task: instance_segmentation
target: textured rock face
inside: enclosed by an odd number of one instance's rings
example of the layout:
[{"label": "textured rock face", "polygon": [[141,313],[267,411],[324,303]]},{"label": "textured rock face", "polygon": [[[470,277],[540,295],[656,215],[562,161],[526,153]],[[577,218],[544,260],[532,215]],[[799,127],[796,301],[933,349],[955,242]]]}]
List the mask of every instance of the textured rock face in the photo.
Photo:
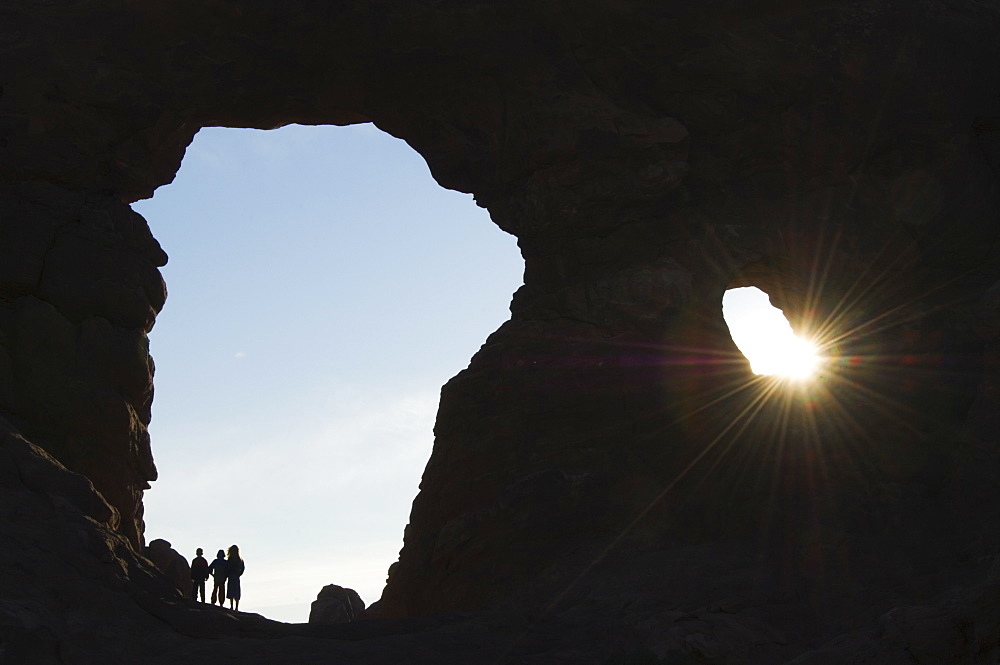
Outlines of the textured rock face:
[{"label": "textured rock face", "polygon": [[111,195],[73,191],[42,180],[3,184],[0,202],[0,409],[66,466],[89,477],[119,513],[121,530],[138,547],[142,531],[141,493],[156,476],[146,426],[149,421],[152,396],[152,366],[146,335],[165,299],[165,288],[157,269],[167,258],[150,234],[144,220]]},{"label": "textured rock face", "polygon": [[[113,509],[98,522],[141,545],[141,492],[155,476],[147,433],[152,371],[145,338],[166,295],[157,270],[167,259],[127,204],[170,180],[198,127],[373,122],[418,149],[441,185],[473,193],[500,227],[517,235],[527,266],[508,321],[442,392],[435,444],[387,590],[371,614],[398,617],[467,610],[549,612],[563,627],[601,624],[604,649],[631,641],[661,657],[676,651],[709,662],[841,662],[857,655],[889,663],[907,653],[962,663],[986,656],[1000,638],[975,620],[975,640],[952,630],[969,616],[993,616],[988,585],[999,543],[996,310],[1000,153],[1000,9],[978,2],[687,2],[675,1],[247,3],[98,1],[4,7],[0,47],[0,412],[22,435],[89,480]],[[817,335],[835,357],[823,382],[807,391],[783,392],[753,381],[721,318],[724,289],[745,284],[763,287],[800,330]],[[566,662],[587,662],[566,644]]]},{"label": "textured rock face", "polygon": [[311,605],[308,623],[313,624],[331,624],[348,623],[360,617],[365,609],[365,604],[355,590],[331,584],[324,587],[319,593],[316,599]]}]

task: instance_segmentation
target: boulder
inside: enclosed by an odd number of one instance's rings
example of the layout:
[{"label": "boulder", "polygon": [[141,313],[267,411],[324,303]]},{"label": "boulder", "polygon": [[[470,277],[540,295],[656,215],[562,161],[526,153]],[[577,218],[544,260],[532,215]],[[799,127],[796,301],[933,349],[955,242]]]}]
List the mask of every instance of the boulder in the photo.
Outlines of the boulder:
[{"label": "boulder", "polygon": [[171,547],[171,543],[163,539],[153,539],[143,550],[143,554],[186,596],[190,593],[191,582],[190,573],[190,567],[185,557]]},{"label": "boulder", "polygon": [[312,603],[308,623],[313,624],[335,624],[352,622],[360,616],[365,609],[365,605],[357,592],[352,589],[332,584],[323,587],[316,600]]}]

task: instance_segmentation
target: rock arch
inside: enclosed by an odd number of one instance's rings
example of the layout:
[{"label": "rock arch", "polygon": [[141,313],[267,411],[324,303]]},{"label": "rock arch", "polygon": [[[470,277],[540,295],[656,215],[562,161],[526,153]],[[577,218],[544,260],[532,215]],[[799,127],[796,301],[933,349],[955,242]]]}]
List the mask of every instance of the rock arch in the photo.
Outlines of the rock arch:
[{"label": "rock arch", "polygon": [[[606,585],[647,560],[648,572],[690,567],[686,547],[704,547],[705,569],[656,590],[685,611],[727,597],[752,598],[752,580],[820,603],[802,644],[858,627],[859,607],[875,616],[892,608],[881,592],[841,594],[879,575],[937,565],[951,581],[976,577],[960,554],[914,547],[940,537],[940,527],[995,554],[993,517],[968,517],[971,504],[997,506],[995,486],[981,474],[995,462],[995,364],[982,352],[995,334],[989,289],[996,281],[998,77],[995,10],[975,3],[928,2],[913,10],[876,0],[845,5],[723,2],[697,8],[686,2],[489,3],[141,2],[20,3],[4,9],[0,109],[0,413],[9,426],[91,481],[117,512],[87,507],[119,561],[142,540],[141,490],[155,475],[145,429],[152,397],[152,366],[144,341],[166,294],[156,269],[166,259],[143,222],[126,205],[172,179],[188,142],[200,126],[268,127],[372,121],[420,151],[440,185],[474,194],[500,227],[517,235],[526,262],[525,283],[512,302],[512,317],[443,391],[434,447],[401,554],[377,613],[387,617],[473,609],[549,609],[607,598]],[[863,331],[842,339],[845,356],[879,361],[846,368],[847,385],[860,386],[815,434],[814,449],[828,452],[822,470],[798,453],[784,460],[802,480],[775,492],[739,472],[772,470],[750,444],[775,441],[774,413],[762,413],[752,428],[730,428],[748,399],[728,388],[748,370],[727,365],[734,351],[718,305],[733,279],[767,287],[793,322],[836,315],[841,327]],[[910,535],[891,546],[870,531],[906,519]],[[19,497],[23,505],[68,491],[55,484]],[[911,605],[933,603],[940,580],[907,597]],[[823,470],[827,490],[802,499],[809,478]],[[968,464],[963,431],[990,464]],[[799,507],[767,521],[775,502]],[[840,552],[827,567],[815,563],[816,552]],[[735,552],[742,563],[735,579],[725,576]],[[114,578],[134,593],[138,583],[126,573]],[[968,472],[967,490],[946,480]],[[904,621],[896,641],[916,639]],[[618,599],[641,589],[621,582]],[[891,395],[891,409],[870,398]]]}]

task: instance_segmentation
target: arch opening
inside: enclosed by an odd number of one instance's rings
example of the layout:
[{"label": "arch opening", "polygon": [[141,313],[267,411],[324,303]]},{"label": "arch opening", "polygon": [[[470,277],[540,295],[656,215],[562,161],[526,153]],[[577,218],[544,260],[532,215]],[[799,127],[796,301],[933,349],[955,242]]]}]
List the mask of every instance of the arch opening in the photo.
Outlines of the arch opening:
[{"label": "arch opening", "polygon": [[723,314],[735,344],[751,364],[752,371],[758,375],[768,375],[800,382],[813,378],[823,361],[816,343],[796,335],[781,310],[772,306],[767,293],[755,287],[741,287],[727,290],[723,297]]},{"label": "arch opening", "polygon": [[311,127],[293,125],[275,130],[207,128],[198,133],[173,184],[160,188],[152,199],[134,204],[171,258],[162,273],[171,293],[149,339],[158,366],[150,434],[160,478],[145,495],[146,539],[164,538],[190,561],[199,546],[209,555],[236,542],[248,564],[240,609],[284,621],[304,622],[320,588],[331,583],[356,589],[368,605],[380,597],[389,565],[396,560],[413,498],[430,452],[440,387],[466,366],[483,341],[508,318],[510,297],[520,284],[524,266],[514,239],[497,228],[468,195],[444,189],[433,180],[423,159],[403,142],[368,125]]}]

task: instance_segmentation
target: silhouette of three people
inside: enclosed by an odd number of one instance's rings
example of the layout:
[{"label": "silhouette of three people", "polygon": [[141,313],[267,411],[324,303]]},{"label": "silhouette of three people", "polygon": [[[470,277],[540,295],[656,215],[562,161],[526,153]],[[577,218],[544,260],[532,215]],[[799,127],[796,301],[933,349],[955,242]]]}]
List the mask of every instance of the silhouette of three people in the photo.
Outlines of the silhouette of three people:
[{"label": "silhouette of three people", "polygon": [[217,598],[220,606],[224,606],[226,598],[230,600],[230,609],[238,611],[241,594],[240,578],[245,570],[245,564],[240,555],[239,548],[235,543],[228,548],[228,559],[226,551],[219,549],[216,558],[210,565],[202,556],[203,552],[202,548],[197,548],[196,555],[191,564],[192,596],[197,601],[200,592],[201,602],[205,602],[205,582],[211,575],[214,583],[209,602],[214,605]]}]

